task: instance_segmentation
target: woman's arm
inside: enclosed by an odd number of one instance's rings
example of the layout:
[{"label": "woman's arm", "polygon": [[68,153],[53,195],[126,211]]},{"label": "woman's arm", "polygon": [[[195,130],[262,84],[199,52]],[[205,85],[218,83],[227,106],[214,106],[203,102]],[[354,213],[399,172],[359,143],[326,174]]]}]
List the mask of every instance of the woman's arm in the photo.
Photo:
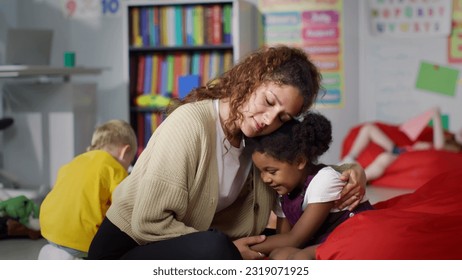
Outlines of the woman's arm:
[{"label": "woman's arm", "polygon": [[[189,196],[189,190],[194,187],[195,175],[199,162],[213,158],[213,151],[206,153],[199,151],[207,151],[204,146],[210,143],[209,139],[215,138],[204,134],[206,123],[208,119],[197,114],[193,107],[187,107],[179,108],[169,116],[155,132],[149,141],[146,148],[138,159],[132,172],[127,181],[131,183],[125,189],[128,193],[133,186],[138,189],[133,202],[133,212],[131,216],[132,234],[139,239],[148,242],[171,238],[180,235],[198,231],[195,227],[201,221],[191,221],[188,225],[183,222],[183,218],[187,216],[188,211],[195,211],[189,208],[191,204]],[[207,185],[202,187],[207,190]]]},{"label": "woman's arm", "polygon": [[347,183],[340,193],[340,197],[335,203],[335,208],[342,209],[346,207],[351,211],[360,203],[365,194],[365,190],[367,182],[367,179],[363,168],[357,163],[349,163],[338,166],[332,165],[331,167],[335,169],[336,171],[341,173],[340,179]]},{"label": "woman's arm", "polygon": [[268,236],[264,242],[251,246],[250,248],[255,251],[268,255],[273,250],[280,247],[300,247],[307,243],[320,227],[327,217],[335,202],[331,201],[332,202],[314,203],[308,204],[301,217],[289,232]]}]

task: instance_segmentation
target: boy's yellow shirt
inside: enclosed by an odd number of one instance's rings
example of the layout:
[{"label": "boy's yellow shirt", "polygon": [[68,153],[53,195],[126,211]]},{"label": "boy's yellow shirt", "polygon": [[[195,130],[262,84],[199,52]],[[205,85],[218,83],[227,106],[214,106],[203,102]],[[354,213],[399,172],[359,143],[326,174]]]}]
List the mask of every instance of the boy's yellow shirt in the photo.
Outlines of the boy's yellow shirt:
[{"label": "boy's yellow shirt", "polygon": [[61,167],[57,176],[56,183],[41,205],[39,218],[42,236],[53,243],[88,253],[90,244],[104,218],[112,200],[112,193],[117,186],[128,174],[124,167],[108,152],[100,150],[94,150],[82,154],[76,157],[70,162]]}]

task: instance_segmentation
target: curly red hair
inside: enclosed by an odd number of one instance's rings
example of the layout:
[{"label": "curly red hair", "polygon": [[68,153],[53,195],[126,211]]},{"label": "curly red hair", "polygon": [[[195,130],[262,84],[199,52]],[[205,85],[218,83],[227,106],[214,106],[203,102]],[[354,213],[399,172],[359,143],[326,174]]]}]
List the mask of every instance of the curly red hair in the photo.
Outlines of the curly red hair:
[{"label": "curly red hair", "polygon": [[274,83],[278,85],[287,85],[292,86],[298,89],[303,98],[304,102],[301,113],[310,108],[316,99],[321,86],[321,75],[315,65],[309,58],[306,52],[299,48],[282,45],[277,46],[263,47],[251,53],[229,70],[218,77],[207,82],[205,86],[199,87],[191,91],[178,105],[206,99],[216,99],[229,98],[230,102],[230,112],[229,119],[225,121],[224,126],[227,128],[225,133],[230,140],[238,136],[232,135],[229,129],[235,121],[242,118],[242,114],[238,108],[244,104],[258,87],[265,83]]}]

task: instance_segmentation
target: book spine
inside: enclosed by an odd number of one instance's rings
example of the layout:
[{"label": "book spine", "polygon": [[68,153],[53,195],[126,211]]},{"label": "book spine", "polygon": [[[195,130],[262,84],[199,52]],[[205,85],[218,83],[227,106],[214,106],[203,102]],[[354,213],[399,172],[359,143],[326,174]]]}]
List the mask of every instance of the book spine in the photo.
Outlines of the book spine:
[{"label": "book spine", "polygon": [[223,5],[223,43],[227,44],[231,44],[232,42],[232,5],[230,4],[227,4]]},{"label": "book spine", "polygon": [[159,62],[158,55],[153,55],[152,58],[152,67],[151,84],[151,88],[150,92],[153,94],[157,94],[159,93],[157,89],[158,88],[159,70],[158,72],[159,67],[158,64]]},{"label": "book spine", "polygon": [[223,23],[222,6],[220,5],[213,5],[212,8],[212,41],[211,43],[215,45],[221,44],[223,41],[223,28],[222,30]]},{"label": "book spine", "polygon": [[174,7],[175,19],[175,32],[174,30],[175,38],[175,44],[176,46],[180,46],[184,45],[184,41],[183,39],[184,35],[183,22],[184,21],[183,16],[183,7],[181,6],[176,6]]},{"label": "book spine", "polygon": [[141,21],[140,14],[140,8],[136,7],[135,7],[131,9],[132,19],[132,29],[133,27],[132,34],[132,45],[136,47],[138,47],[142,46],[142,40],[140,30]]},{"label": "book spine", "polygon": [[167,97],[169,97],[167,83],[168,85],[168,66],[167,57],[164,57],[161,68],[161,95]]},{"label": "book spine", "polygon": [[193,27],[194,33],[194,45],[204,45],[204,8],[202,5],[198,5],[194,7],[193,19],[194,21]]},{"label": "book spine", "polygon": [[137,81],[137,88],[136,86],[137,95],[139,95],[143,93],[144,89],[144,81],[145,73],[144,75],[145,67],[145,56],[142,55],[138,57],[138,62]]},{"label": "book spine", "polygon": [[152,56],[150,55],[146,55],[145,58],[145,69],[144,74],[145,74],[143,90],[143,94],[149,94],[151,93],[151,89],[152,71]]},{"label": "book spine", "polygon": [[154,38],[154,45],[152,46],[159,46],[160,44],[160,11],[158,7],[154,7],[153,16],[153,22],[154,32],[153,30]]},{"label": "book spine", "polygon": [[141,12],[141,15],[140,22],[141,20],[140,29],[142,43],[142,46],[149,46],[149,13],[148,8],[143,8],[139,11]]},{"label": "book spine", "polygon": [[210,45],[212,44],[213,36],[213,25],[212,10],[212,6],[208,5],[206,6],[204,6],[204,19],[203,19],[205,27],[204,34],[204,40],[205,44]]},{"label": "book spine", "polygon": [[173,92],[174,76],[174,56],[172,55],[167,55],[167,92],[170,98]]},{"label": "book spine", "polygon": [[194,10],[193,6],[186,6],[185,9],[186,13],[185,18],[185,25],[186,41],[185,41],[187,45],[194,45],[194,40],[193,38],[194,34],[193,27],[194,23],[193,18],[193,10]]}]

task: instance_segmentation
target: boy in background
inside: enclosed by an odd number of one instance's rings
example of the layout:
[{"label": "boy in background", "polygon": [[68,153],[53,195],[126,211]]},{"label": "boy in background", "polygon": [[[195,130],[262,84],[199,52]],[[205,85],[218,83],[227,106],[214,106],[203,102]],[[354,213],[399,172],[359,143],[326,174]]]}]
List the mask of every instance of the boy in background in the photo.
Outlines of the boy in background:
[{"label": "boy in background", "polygon": [[55,185],[42,203],[40,209],[40,225],[42,236],[50,242],[42,248],[38,259],[77,259],[86,258],[90,244],[106,213],[111,203],[111,196],[116,187],[128,174],[128,169],[135,157],[137,149],[136,133],[128,123],[118,120],[111,120],[96,128],[93,134],[91,143],[86,152],[77,156],[70,162],[61,167],[58,173]]}]

